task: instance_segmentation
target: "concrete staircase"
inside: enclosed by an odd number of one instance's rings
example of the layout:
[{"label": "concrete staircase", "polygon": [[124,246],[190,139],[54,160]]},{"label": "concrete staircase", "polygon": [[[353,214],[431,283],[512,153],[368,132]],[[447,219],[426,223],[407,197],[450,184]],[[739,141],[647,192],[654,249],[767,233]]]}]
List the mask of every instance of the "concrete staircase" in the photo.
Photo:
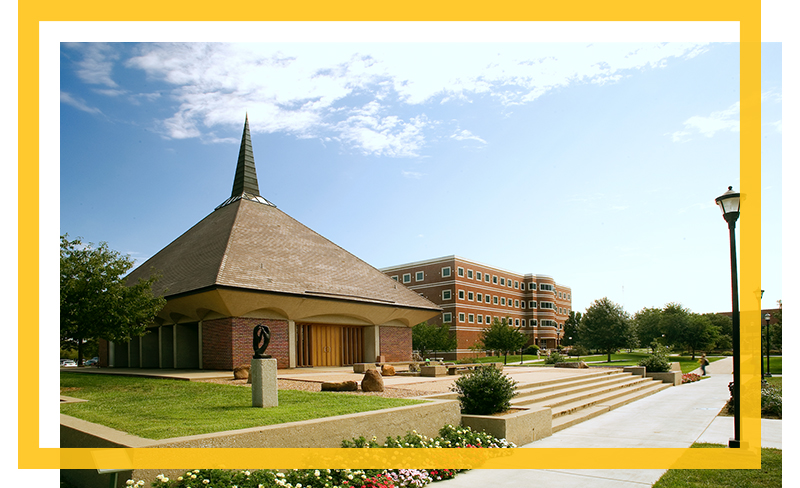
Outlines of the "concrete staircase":
[{"label": "concrete staircase", "polygon": [[547,407],[552,408],[552,431],[556,432],[599,415],[606,412],[663,390],[671,385],[623,372],[619,369],[605,369],[576,377],[562,378],[517,385],[518,394],[512,401],[512,406],[522,406],[530,408]]}]

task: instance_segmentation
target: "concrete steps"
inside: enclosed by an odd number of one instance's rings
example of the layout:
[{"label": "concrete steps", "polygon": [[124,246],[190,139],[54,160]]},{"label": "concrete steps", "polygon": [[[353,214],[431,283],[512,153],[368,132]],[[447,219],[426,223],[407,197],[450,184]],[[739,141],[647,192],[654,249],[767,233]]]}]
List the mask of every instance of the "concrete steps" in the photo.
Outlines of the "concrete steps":
[{"label": "concrete steps", "polygon": [[518,385],[518,394],[512,401],[512,406],[522,406],[530,408],[549,407],[552,411],[552,431],[556,432],[611,410],[658,392],[671,385],[616,370],[603,370],[576,377],[550,380],[534,383]]}]

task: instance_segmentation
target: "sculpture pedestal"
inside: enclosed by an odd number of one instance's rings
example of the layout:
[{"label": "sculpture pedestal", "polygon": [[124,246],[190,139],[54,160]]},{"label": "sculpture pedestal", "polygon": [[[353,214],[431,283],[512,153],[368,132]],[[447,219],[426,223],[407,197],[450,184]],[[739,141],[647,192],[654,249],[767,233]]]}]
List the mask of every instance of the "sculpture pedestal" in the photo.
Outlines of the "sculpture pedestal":
[{"label": "sculpture pedestal", "polygon": [[254,359],[251,359],[250,375],[252,384],[252,406],[264,408],[278,406],[277,372],[277,360],[273,358],[263,359]]}]

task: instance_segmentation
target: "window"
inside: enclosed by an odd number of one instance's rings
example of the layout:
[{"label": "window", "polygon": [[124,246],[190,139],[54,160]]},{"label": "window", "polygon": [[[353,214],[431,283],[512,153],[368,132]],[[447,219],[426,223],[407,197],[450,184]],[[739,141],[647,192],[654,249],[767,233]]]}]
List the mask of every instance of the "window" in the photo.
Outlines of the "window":
[{"label": "window", "polygon": [[522,319],[521,322],[522,327],[526,327],[526,320],[524,319]]},{"label": "window", "polygon": [[417,282],[425,280],[424,279],[424,272],[422,271],[418,271],[417,273],[416,271],[415,279]]},{"label": "window", "polygon": [[515,308],[519,308],[519,300],[514,300],[514,306]]},{"label": "window", "polygon": [[490,281],[490,276],[487,272],[487,274],[485,274],[484,278],[485,282],[489,283]]},{"label": "window", "polygon": [[470,279],[474,278],[473,277],[473,271],[471,270],[467,270],[467,277]]},{"label": "window", "polygon": [[524,300],[520,303],[522,309],[525,309],[526,308],[526,304]]},{"label": "window", "polygon": [[474,323],[474,314],[471,314],[471,312],[468,316],[468,322],[470,323]]},{"label": "window", "polygon": [[483,299],[482,293],[477,293],[477,301],[482,303]]},{"label": "window", "polygon": [[464,300],[465,295],[463,290],[458,290],[458,297],[460,300]]},{"label": "window", "polygon": [[497,284],[498,282],[498,278],[497,276],[493,276],[492,279],[493,284]]},{"label": "window", "polygon": [[571,294],[568,294],[567,297],[567,299],[571,299]]},{"label": "window", "polygon": [[485,322],[488,324],[492,323],[491,322],[491,316],[487,315],[485,317]]},{"label": "window", "polygon": [[494,296],[493,298],[493,302],[496,306],[498,303],[498,296]]},{"label": "window", "polygon": [[407,273],[403,275],[403,283],[410,283],[411,281],[411,274],[409,273]]},{"label": "window", "polygon": [[483,316],[479,315],[477,315],[477,322],[478,324],[482,324],[483,322]]},{"label": "window", "polygon": [[552,285],[548,284],[540,284],[539,286],[539,290],[546,291],[554,291],[554,289]]},{"label": "window", "polygon": [[481,279],[482,281],[482,274],[479,270],[477,273],[476,271],[476,279],[480,281]]},{"label": "window", "polygon": [[441,270],[441,276],[444,277],[450,277],[451,275],[451,269],[448,265],[448,267],[443,267]]},{"label": "window", "polygon": [[464,275],[464,269],[460,267],[458,267],[457,272],[459,277],[463,277]]},{"label": "window", "polygon": [[500,285],[503,286],[505,285],[505,278],[500,278]]},{"label": "window", "polygon": [[531,290],[535,291],[537,288],[536,283],[530,283],[529,286],[529,290]]},{"label": "window", "polygon": [[515,326],[519,327],[520,323],[519,319],[515,319]]},{"label": "window", "polygon": [[522,290],[526,290],[526,286],[524,282],[520,284],[520,289]]},{"label": "window", "polygon": [[560,298],[562,298],[562,292],[558,292],[559,299]]},{"label": "window", "polygon": [[443,323],[451,323],[452,321],[452,313],[450,312],[445,312],[443,315]]},{"label": "window", "polygon": [[509,279],[507,281],[507,285],[510,289],[512,286],[512,281],[513,280]]},{"label": "window", "polygon": [[533,319],[530,322],[530,326],[533,327],[537,326],[537,320]]},{"label": "window", "polygon": [[396,275],[394,276],[392,276],[391,279],[393,279],[395,281],[399,281],[399,277]]},{"label": "window", "polygon": [[547,302],[541,301],[543,302],[539,302],[539,308],[548,309],[555,309],[555,307],[553,303],[551,302]]},{"label": "window", "polygon": [[465,315],[462,311],[462,313],[459,313],[459,322],[465,322]]},{"label": "window", "polygon": [[501,305],[505,306],[506,304],[506,299],[507,298],[503,297],[501,299]]},{"label": "window", "polygon": [[468,293],[468,300],[470,301],[474,301],[474,292],[470,291]]},{"label": "window", "polygon": [[517,289],[519,288],[519,283],[516,279],[514,282],[514,288]]},{"label": "window", "polygon": [[442,293],[442,299],[445,300],[451,300],[452,298],[452,291],[450,290],[443,290]]},{"label": "window", "polygon": [[537,308],[537,302],[535,301],[529,301],[529,308],[533,309]]}]

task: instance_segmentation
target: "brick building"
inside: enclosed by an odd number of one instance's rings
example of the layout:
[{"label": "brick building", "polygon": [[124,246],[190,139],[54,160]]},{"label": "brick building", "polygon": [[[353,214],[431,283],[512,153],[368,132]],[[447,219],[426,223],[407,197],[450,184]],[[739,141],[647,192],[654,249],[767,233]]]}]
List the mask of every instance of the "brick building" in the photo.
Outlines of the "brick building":
[{"label": "brick building", "polygon": [[201,221],[129,274],[128,280],[136,281],[155,272],[161,276],[152,289],[168,300],[148,334],[125,343],[100,342],[100,365],[117,367],[231,369],[240,365],[248,365],[253,354],[252,331],[257,324],[267,325],[271,332],[271,341],[266,352],[277,359],[279,368],[345,365],[382,358],[387,361],[409,360],[411,355],[411,327],[440,313],[438,306],[387,277],[379,271],[285,214],[259,193],[248,123],[246,118],[231,196]]},{"label": "brick building", "polygon": [[441,307],[442,313],[427,322],[438,324],[448,324],[457,341],[456,358],[474,356],[474,349],[470,349],[480,339],[481,331],[495,319],[507,318],[510,323],[529,337],[529,344],[535,344],[543,348],[555,348],[563,337],[564,325],[571,309],[571,288],[555,283],[554,278],[544,275],[520,274],[472,261],[455,255],[399,265],[380,269],[385,274]]}]

